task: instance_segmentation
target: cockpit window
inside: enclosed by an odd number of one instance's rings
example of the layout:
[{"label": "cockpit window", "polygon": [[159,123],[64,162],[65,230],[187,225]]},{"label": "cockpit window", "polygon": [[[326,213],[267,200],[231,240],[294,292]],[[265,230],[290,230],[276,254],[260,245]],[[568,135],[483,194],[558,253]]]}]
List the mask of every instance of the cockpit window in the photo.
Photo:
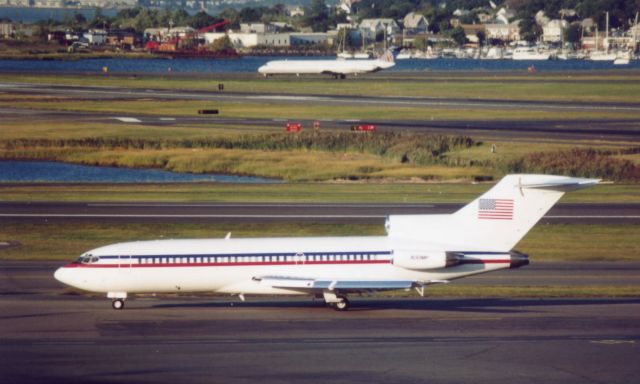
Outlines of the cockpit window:
[{"label": "cockpit window", "polygon": [[97,256],[93,256],[89,254],[85,254],[87,255],[81,255],[78,259],[77,261],[80,263],[84,264],[88,264],[95,263],[99,261],[99,257]]}]

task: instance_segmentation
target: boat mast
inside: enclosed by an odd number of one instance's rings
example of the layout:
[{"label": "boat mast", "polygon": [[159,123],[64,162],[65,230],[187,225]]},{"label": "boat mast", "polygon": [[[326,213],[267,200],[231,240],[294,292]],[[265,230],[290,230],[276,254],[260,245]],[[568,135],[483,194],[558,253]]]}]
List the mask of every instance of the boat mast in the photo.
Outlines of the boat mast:
[{"label": "boat mast", "polygon": [[606,15],[606,26],[605,37],[606,51],[608,54],[609,50],[609,13],[607,10]]}]

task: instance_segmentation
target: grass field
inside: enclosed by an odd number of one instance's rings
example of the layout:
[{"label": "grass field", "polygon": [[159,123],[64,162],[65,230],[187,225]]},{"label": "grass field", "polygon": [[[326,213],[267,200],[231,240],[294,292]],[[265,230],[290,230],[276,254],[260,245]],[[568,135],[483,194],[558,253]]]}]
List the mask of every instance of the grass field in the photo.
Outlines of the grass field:
[{"label": "grass field", "polygon": [[434,108],[398,106],[391,108],[365,104],[359,105],[306,105],[292,108],[291,103],[265,102],[244,102],[176,100],[79,100],[69,97],[46,98],[36,97],[25,97],[17,98],[0,95],[0,106],[70,111],[87,111],[117,114],[143,114],[165,116],[194,116],[199,109],[217,108],[220,112],[220,117],[236,118],[297,119],[335,119],[436,121],[441,120],[569,120],[588,120],[609,118],[624,119],[636,119],[640,117],[640,111],[619,110],[605,111],[596,110],[554,111],[545,110],[543,114],[533,106],[514,109],[465,108],[462,114],[458,108]]},{"label": "grass field", "polygon": [[[236,184],[204,183],[132,184],[0,184],[0,200],[9,201],[35,201],[124,202],[211,202],[312,203],[443,203],[468,203],[490,188],[493,184],[444,183],[351,182],[333,183]],[[566,194],[560,201],[566,203],[640,203],[640,184],[606,184],[595,187]]]},{"label": "grass field", "polygon": [[[371,95],[386,96],[487,99],[530,100],[548,101],[552,100],[579,101],[635,102],[640,101],[640,73],[631,71],[617,75],[579,74],[546,74],[542,73],[533,75],[501,74],[475,74],[471,76],[436,73],[432,74],[421,73],[416,75],[409,74],[389,75],[383,73],[340,81],[315,78],[276,78],[265,80],[256,75],[242,79],[228,78],[214,74],[204,77],[157,75],[129,77],[105,75],[89,76],[60,75],[60,76],[22,74],[0,75],[0,81],[72,85],[94,85],[99,86],[164,89],[184,89],[207,90],[217,92],[218,83],[224,83],[226,92],[259,93],[286,93],[290,94],[309,93],[329,95]],[[487,90],[500,90],[496,92]]]}]

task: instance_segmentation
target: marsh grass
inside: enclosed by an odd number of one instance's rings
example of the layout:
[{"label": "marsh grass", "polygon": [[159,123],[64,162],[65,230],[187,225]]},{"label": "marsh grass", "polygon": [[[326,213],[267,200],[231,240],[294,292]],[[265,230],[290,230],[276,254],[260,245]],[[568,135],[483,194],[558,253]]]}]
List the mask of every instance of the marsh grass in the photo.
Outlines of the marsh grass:
[{"label": "marsh grass", "polygon": [[3,149],[0,154],[3,159],[53,160],[92,165],[104,165],[135,168],[158,168],[179,172],[254,175],[296,181],[375,178],[394,177],[420,177],[425,179],[444,178],[470,178],[487,172],[479,167],[458,168],[448,167],[444,154],[453,149],[470,147],[476,144],[469,137],[387,132],[371,134],[355,134],[351,132],[304,132],[296,135],[276,134],[235,135],[201,138],[179,139],[159,139],[120,137],[111,138],[93,137],[78,139],[6,139],[0,143]]},{"label": "marsh grass", "polygon": [[625,181],[636,182],[640,181],[640,165],[630,160],[618,157],[619,155],[636,154],[640,152],[640,147],[634,147],[625,149],[611,150],[599,150],[591,148],[575,148],[567,150],[548,152],[538,152],[530,153],[518,159],[513,160],[506,165],[507,172],[522,173],[547,173],[586,177],[595,177],[618,181]]}]

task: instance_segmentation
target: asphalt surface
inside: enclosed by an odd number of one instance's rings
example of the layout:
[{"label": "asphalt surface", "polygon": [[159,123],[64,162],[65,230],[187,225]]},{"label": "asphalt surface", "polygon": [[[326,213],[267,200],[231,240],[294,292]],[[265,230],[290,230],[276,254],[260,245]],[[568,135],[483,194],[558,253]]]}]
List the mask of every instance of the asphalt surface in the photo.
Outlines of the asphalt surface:
[{"label": "asphalt surface", "polygon": [[[113,311],[107,298],[73,295],[50,277],[58,262],[0,262],[0,375],[3,383],[422,383],[631,383],[637,381],[640,353],[640,298],[567,299],[378,299],[352,298],[353,308],[347,312],[337,312],[324,307],[322,303],[303,298],[254,299],[241,303],[231,298],[192,297],[141,297],[128,301],[125,311]],[[549,264],[540,269],[535,263],[527,268],[490,274],[493,284],[506,274],[516,276],[527,270],[537,272],[540,283],[562,283],[569,277],[584,274],[580,264]],[[603,281],[624,270],[630,270],[638,279],[640,264],[586,263],[587,273],[601,276]],[[564,275],[549,276],[552,269],[563,271]]]},{"label": "asphalt surface", "polygon": [[[524,109],[543,112],[556,111],[568,111],[637,112],[640,108],[640,103],[549,102],[513,100],[386,97],[303,94],[299,95],[279,94],[258,94],[185,90],[137,89],[110,87],[69,86],[37,84],[0,83],[0,91],[16,94],[29,94],[55,96],[60,95],[72,101],[74,97],[79,99],[110,100],[131,100],[140,99],[212,101],[211,107],[216,108],[215,101],[252,102],[298,105],[302,104],[347,105],[376,105],[382,108],[390,108],[408,106],[429,108],[466,110],[471,109],[496,110]],[[459,120],[415,120],[411,121],[343,119],[319,120],[324,128],[343,129],[358,123],[375,124],[380,130],[411,130],[423,132],[455,134],[471,134],[481,139],[499,138],[513,140],[581,140],[640,141],[640,119],[579,119],[543,120],[495,120],[481,121]],[[194,109],[194,116],[180,116],[172,115],[160,116],[141,113],[122,115],[97,112],[67,112],[42,109],[2,108],[0,119],[9,120],[27,116],[31,119],[70,121],[83,121],[119,124],[135,124],[159,126],[169,126],[189,124],[220,126],[265,126],[272,127],[284,124],[284,119],[246,118],[227,118],[216,116],[198,116]],[[314,123],[310,120],[296,120],[310,127]]]},{"label": "asphalt surface", "polygon": [[[174,222],[205,222],[308,221],[338,223],[378,223],[382,225],[386,217],[393,214],[443,214],[455,212],[464,204],[309,204],[251,203],[75,203],[53,202],[0,202],[0,222],[42,222],[80,220],[119,222],[153,221]],[[557,204],[542,218],[541,223],[596,224],[640,224],[640,204],[607,204]]]}]

